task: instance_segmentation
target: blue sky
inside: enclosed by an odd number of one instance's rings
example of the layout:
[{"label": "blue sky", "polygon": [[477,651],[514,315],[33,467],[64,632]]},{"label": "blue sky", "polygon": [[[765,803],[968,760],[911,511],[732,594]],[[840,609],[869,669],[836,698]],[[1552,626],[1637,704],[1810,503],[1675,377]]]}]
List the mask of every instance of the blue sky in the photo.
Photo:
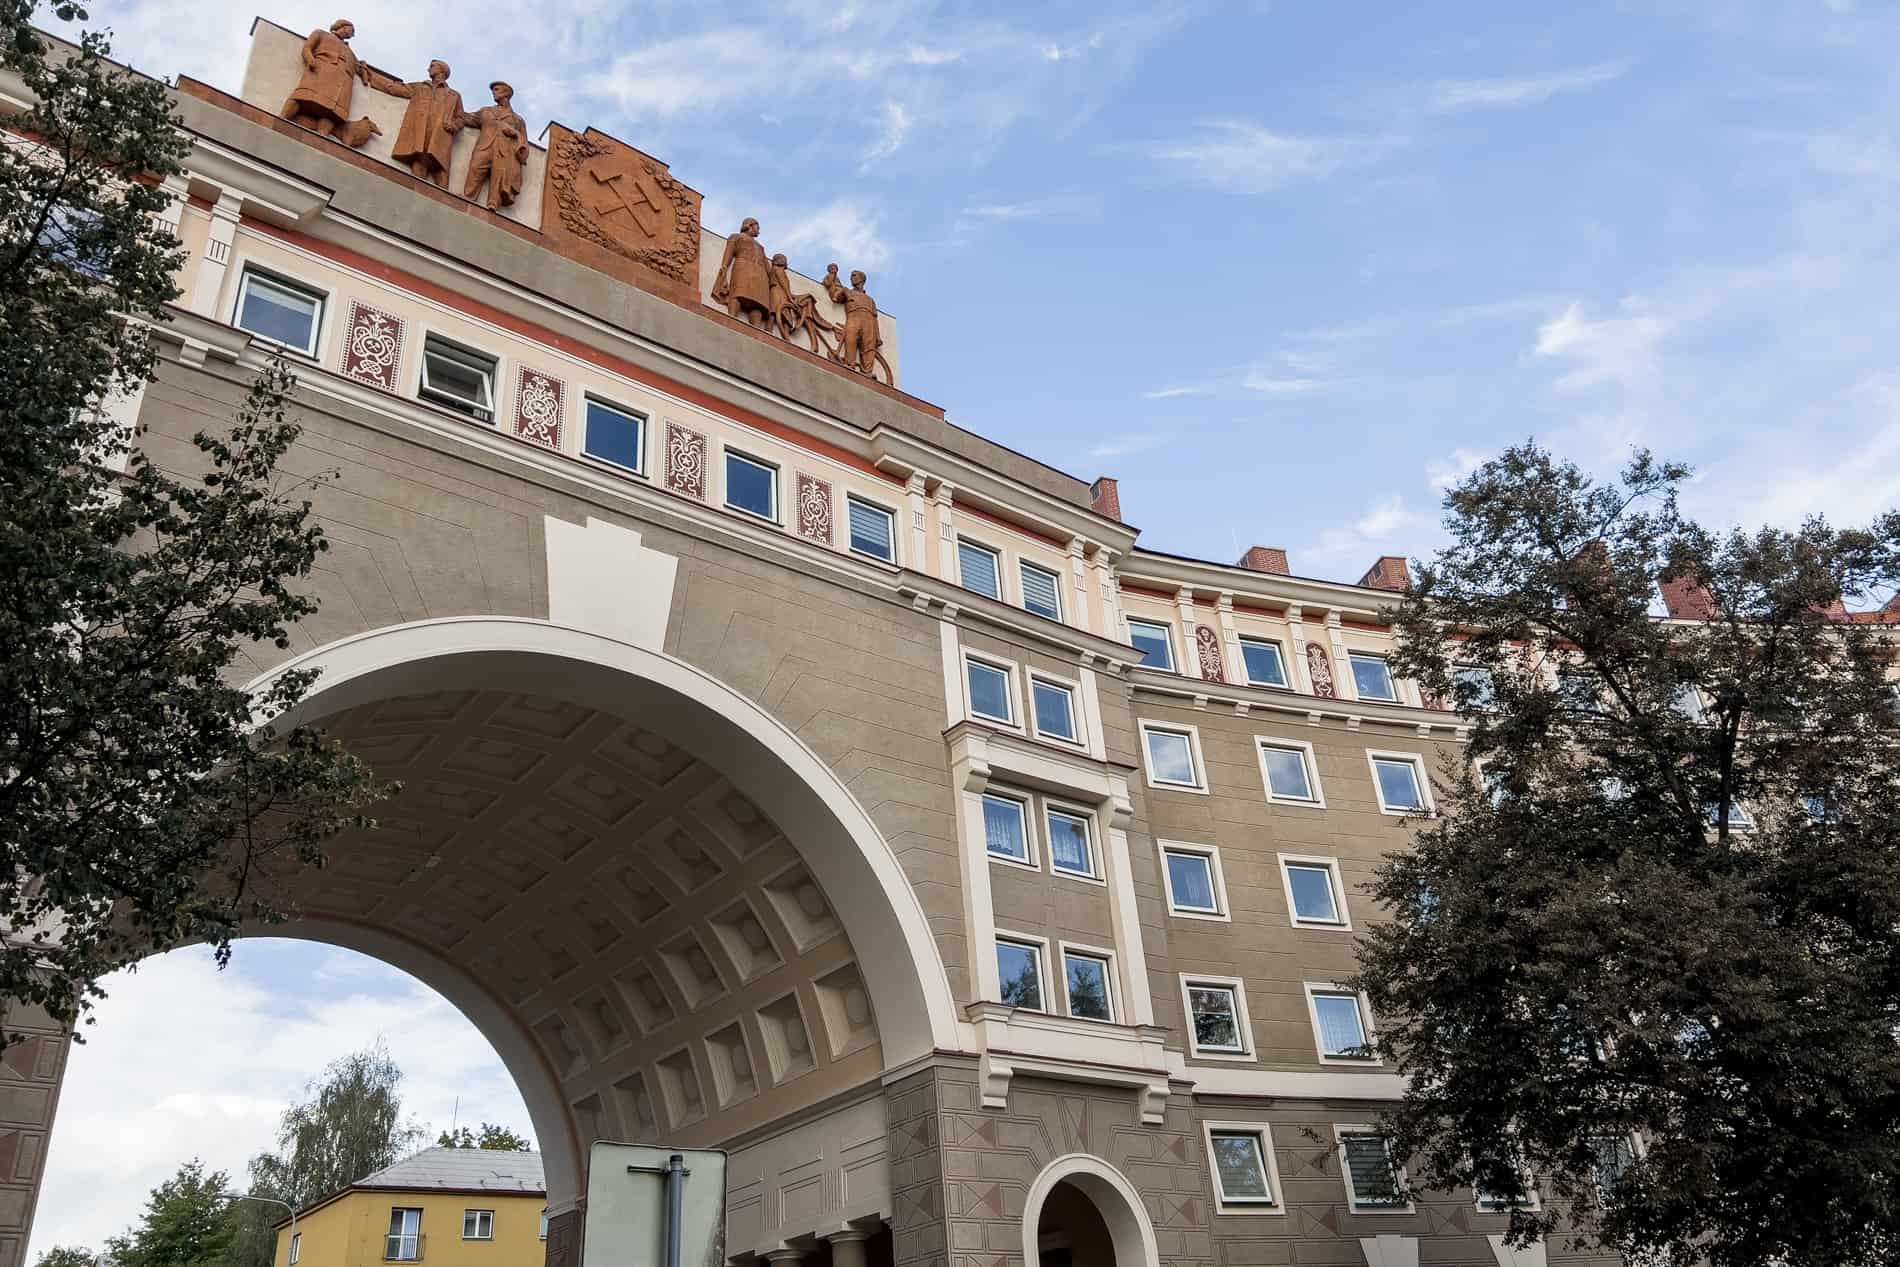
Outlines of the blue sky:
[{"label": "blue sky", "polygon": [[[378,66],[418,77],[430,56],[449,59],[464,90],[505,75],[530,122],[599,126],[658,156],[707,196],[706,222],[723,231],[756,214],[767,246],[812,275],[832,261],[870,271],[872,293],[901,320],[905,385],[968,427],[1081,476],[1118,475],[1125,514],[1153,547],[1225,560],[1250,543],[1288,547],[1299,573],[1354,580],[1378,554],[1430,551],[1443,484],[1503,445],[1533,435],[1594,469],[1610,469],[1638,443],[1698,467],[1688,506],[1709,521],[1863,520],[1900,496],[1900,10],[1848,0],[1544,5],[1368,3],[932,5],[908,0],[626,5],[590,0],[465,0],[455,6],[362,6],[355,48]],[[236,89],[254,0],[147,0],[94,6],[142,70],[186,73]],[[363,987],[309,972],[306,960],[253,951],[203,998],[240,1032],[258,1032],[291,994],[312,1017]],[[171,1083],[210,1096],[217,1086],[182,1040],[154,1034]],[[298,30],[328,24],[342,9],[296,0],[265,14]],[[98,1234],[118,1228],[151,1179],[126,1174]],[[74,1162],[75,1085],[51,1157],[53,1181]],[[475,1074],[429,1067],[415,1081],[433,1105]],[[127,1102],[127,1129],[185,1139]]]}]

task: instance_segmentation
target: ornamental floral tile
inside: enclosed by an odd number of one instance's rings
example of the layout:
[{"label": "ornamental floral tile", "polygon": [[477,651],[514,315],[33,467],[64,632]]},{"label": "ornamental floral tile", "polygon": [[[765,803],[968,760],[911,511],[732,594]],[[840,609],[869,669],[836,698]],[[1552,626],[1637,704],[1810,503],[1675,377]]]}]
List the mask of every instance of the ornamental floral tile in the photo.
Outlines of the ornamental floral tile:
[{"label": "ornamental floral tile", "polygon": [[797,476],[798,531],[805,537],[828,544],[833,541],[833,514],[832,489],[830,483],[800,472]]},{"label": "ornamental floral tile", "polygon": [[669,420],[667,425],[665,485],[674,491],[701,501],[706,497],[707,440],[705,436]]},{"label": "ornamental floral tile", "polygon": [[1213,628],[1203,625],[1195,625],[1195,638],[1202,679],[1218,682],[1225,681],[1220,635]]},{"label": "ornamental floral tile", "polygon": [[345,376],[392,393],[397,391],[404,326],[403,319],[355,300],[350,303],[345,337],[342,343],[341,371]]},{"label": "ornamental floral tile", "polygon": [[515,417],[514,428],[516,436],[531,443],[554,449],[560,449],[565,397],[565,382],[522,365],[519,370],[515,400]]}]

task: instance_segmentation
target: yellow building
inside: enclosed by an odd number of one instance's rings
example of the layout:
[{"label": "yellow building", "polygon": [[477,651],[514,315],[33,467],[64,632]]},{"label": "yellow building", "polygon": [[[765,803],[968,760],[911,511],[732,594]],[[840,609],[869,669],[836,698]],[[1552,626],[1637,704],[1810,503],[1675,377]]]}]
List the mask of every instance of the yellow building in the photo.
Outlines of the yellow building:
[{"label": "yellow building", "polygon": [[546,1197],[540,1153],[433,1147],[368,1176],[298,1213],[293,1234],[289,1218],[277,1225],[275,1267],[367,1267],[372,1264],[426,1262],[433,1267],[540,1267],[545,1257]]}]

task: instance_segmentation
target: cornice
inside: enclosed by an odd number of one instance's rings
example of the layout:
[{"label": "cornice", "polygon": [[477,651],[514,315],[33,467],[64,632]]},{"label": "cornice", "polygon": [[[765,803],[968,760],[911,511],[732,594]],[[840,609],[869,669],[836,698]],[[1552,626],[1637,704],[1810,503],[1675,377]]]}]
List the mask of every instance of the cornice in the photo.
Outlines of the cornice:
[{"label": "cornice", "polygon": [[1367,724],[1408,731],[1419,738],[1464,740],[1470,726],[1455,713],[1396,704],[1321,697],[1292,692],[1192,678],[1156,669],[1138,666],[1130,671],[1129,682],[1137,698],[1159,699],[1204,710],[1218,703],[1243,716],[1258,713],[1300,718],[1304,723],[1318,725],[1330,720],[1344,723],[1349,730]]},{"label": "cornice", "polygon": [[1387,623],[1386,612],[1398,602],[1400,596],[1390,591],[1330,581],[1253,570],[1135,549],[1117,566],[1120,580],[1175,591],[1186,587],[1197,595],[1212,598],[1228,593],[1236,600],[1331,611],[1377,623]]}]

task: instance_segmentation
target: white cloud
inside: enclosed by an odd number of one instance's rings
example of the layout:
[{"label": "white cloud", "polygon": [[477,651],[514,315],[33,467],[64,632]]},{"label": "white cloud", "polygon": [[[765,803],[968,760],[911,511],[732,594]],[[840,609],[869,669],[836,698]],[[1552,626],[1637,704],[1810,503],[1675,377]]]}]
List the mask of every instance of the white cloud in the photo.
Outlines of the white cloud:
[{"label": "white cloud", "polygon": [[1542,103],[1561,93],[1583,90],[1620,78],[1628,68],[1626,61],[1611,61],[1583,67],[1518,78],[1458,80],[1442,80],[1433,85],[1429,100],[1431,110],[1446,111],[1473,108],[1508,108]]},{"label": "white cloud", "polygon": [[1046,42],[1040,46],[1039,53],[1044,60],[1054,62],[1077,59],[1092,51],[1100,49],[1104,42],[1104,33],[1097,31],[1084,40],[1066,45],[1053,42]]},{"label": "white cloud", "polygon": [[1464,448],[1458,448],[1445,458],[1435,458],[1427,462],[1425,471],[1427,480],[1431,487],[1441,491],[1446,490],[1459,483],[1469,476],[1489,459],[1489,454]]},{"label": "white cloud", "polygon": [[899,102],[892,100],[883,104],[881,135],[866,155],[861,170],[869,167],[879,160],[895,154],[903,145],[912,123],[908,110]]},{"label": "white cloud", "polygon": [[854,267],[869,270],[885,266],[892,257],[891,247],[882,235],[879,212],[869,204],[853,198],[840,198],[815,209],[795,214],[786,226],[774,231],[773,238],[775,249],[806,254],[812,259],[839,262],[846,277]]},{"label": "white cloud", "polygon": [[1155,400],[1163,400],[1205,394],[1207,389],[1195,386],[1175,386],[1171,387],[1145,391],[1141,393],[1142,399]]},{"label": "white cloud", "polygon": [[1624,301],[1629,315],[1592,320],[1585,316],[1581,304],[1572,303],[1562,313],[1539,326],[1533,354],[1567,363],[1570,367],[1555,382],[1560,389],[1576,390],[1610,383],[1627,388],[1645,385],[1654,379],[1658,346],[1671,331],[1671,321],[1632,300]]},{"label": "white cloud", "polygon": [[1145,148],[1150,158],[1179,167],[1189,177],[1218,189],[1247,194],[1270,193],[1294,184],[1326,180],[1341,170],[1376,163],[1400,143],[1396,139],[1358,136],[1321,137],[1286,135],[1245,120],[1225,120],[1208,123],[1196,136],[1151,144]]},{"label": "white cloud", "polygon": [[935,66],[952,64],[961,61],[964,55],[960,50],[948,49],[934,49],[921,45],[910,45],[905,49],[904,58],[907,64],[918,66]]},{"label": "white cloud", "polygon": [[1422,543],[1433,527],[1430,517],[1407,508],[1401,496],[1394,495],[1375,503],[1351,523],[1325,529],[1317,540],[1297,553],[1321,576],[1330,571],[1342,578],[1356,580],[1375,559],[1386,554],[1411,556],[1423,553]]},{"label": "white cloud", "polygon": [[1269,396],[1280,396],[1304,394],[1322,389],[1328,385],[1324,380],[1308,377],[1279,377],[1252,370],[1241,379],[1241,386],[1249,391]]}]

